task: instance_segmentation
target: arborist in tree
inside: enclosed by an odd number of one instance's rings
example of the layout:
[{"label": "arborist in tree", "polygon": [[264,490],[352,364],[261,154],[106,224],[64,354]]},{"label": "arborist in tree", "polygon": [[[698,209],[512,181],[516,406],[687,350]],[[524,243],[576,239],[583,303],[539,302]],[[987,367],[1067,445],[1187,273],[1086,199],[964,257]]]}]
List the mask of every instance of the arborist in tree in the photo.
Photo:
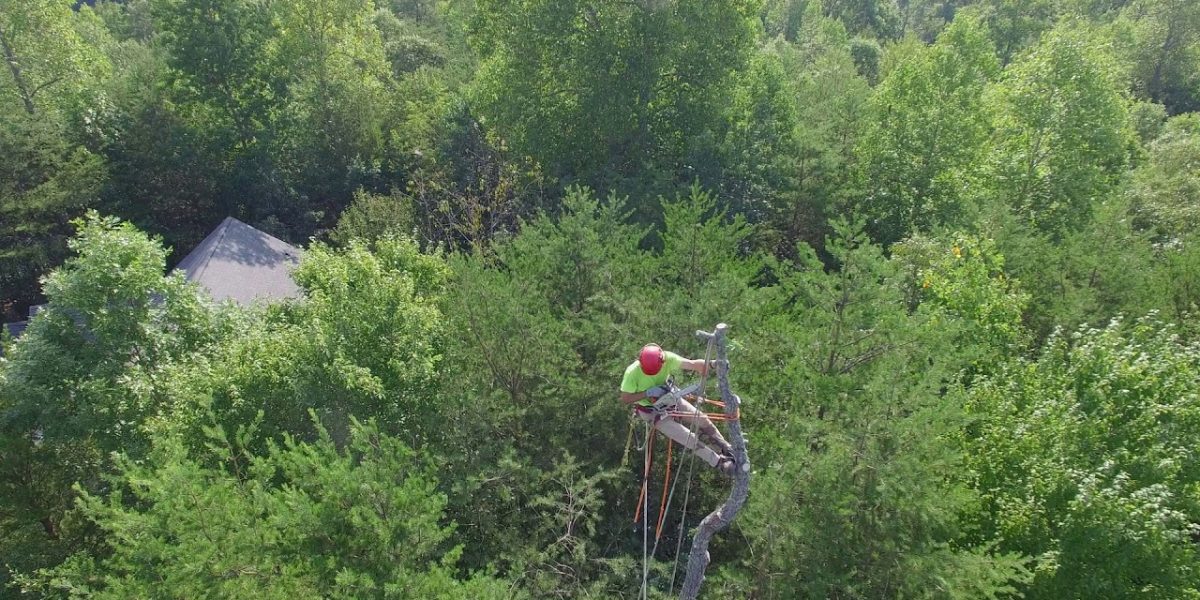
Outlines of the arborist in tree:
[{"label": "arborist in tree", "polygon": [[[687,371],[705,374],[710,364],[701,359],[686,359],[674,353],[665,351],[656,344],[648,344],[641,349],[638,359],[626,368],[621,385],[621,401],[633,407],[637,415],[674,441],[693,451],[700,458],[726,475],[732,475],[735,468],[733,449],[706,415],[684,399],[675,396],[669,381],[672,376]],[[698,428],[698,436],[691,432]]]}]

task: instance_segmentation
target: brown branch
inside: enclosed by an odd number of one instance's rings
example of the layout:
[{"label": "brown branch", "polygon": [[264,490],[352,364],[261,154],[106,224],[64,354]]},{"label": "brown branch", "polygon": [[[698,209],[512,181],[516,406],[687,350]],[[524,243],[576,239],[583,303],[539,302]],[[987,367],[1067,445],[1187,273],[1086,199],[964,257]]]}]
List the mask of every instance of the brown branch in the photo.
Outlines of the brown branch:
[{"label": "brown branch", "polygon": [[876,358],[893,349],[893,345],[886,344],[872,349],[844,362],[840,368],[836,372],[839,374],[846,374],[859,366],[870,362]]},{"label": "brown branch", "polygon": [[29,94],[29,100],[31,101],[39,92],[48,87],[62,81],[63,77],[59,76],[51,79],[34,88]]},{"label": "brown branch", "polygon": [[30,115],[34,115],[36,112],[32,99],[32,95],[29,91],[28,85],[22,72],[20,63],[4,31],[0,28],[0,47],[3,51],[5,61],[8,65],[16,86],[23,102],[26,112]]}]

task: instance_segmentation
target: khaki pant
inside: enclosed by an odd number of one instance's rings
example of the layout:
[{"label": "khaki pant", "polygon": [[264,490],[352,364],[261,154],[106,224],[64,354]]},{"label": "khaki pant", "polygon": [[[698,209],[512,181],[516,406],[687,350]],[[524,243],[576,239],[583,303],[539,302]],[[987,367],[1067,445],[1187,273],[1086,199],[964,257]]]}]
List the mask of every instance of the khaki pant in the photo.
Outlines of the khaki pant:
[{"label": "khaki pant", "polygon": [[[671,439],[689,449],[711,466],[716,467],[720,458],[719,451],[730,449],[730,446],[708,417],[702,412],[686,401],[680,400],[673,412],[686,413],[691,416],[664,416],[655,423],[655,428]],[[654,422],[654,412],[635,409],[636,414],[647,422]],[[692,434],[693,429],[699,434]]]}]

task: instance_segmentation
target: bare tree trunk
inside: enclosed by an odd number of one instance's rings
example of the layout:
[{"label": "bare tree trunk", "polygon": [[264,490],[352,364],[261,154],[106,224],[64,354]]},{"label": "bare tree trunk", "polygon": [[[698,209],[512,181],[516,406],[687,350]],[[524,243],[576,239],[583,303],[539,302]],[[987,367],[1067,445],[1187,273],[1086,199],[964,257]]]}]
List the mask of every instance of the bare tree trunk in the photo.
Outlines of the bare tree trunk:
[{"label": "bare tree trunk", "polygon": [[719,531],[732,523],[748,498],[750,475],[750,465],[744,436],[738,419],[740,398],[732,393],[728,379],[728,365],[725,335],[728,328],[726,324],[720,323],[712,334],[697,332],[701,337],[714,338],[717,349],[717,359],[716,367],[719,386],[729,423],[731,440],[737,467],[732,488],[728,500],[702,520],[693,539],[680,598],[684,600],[695,600],[702,585],[709,560],[708,546],[712,537]]}]

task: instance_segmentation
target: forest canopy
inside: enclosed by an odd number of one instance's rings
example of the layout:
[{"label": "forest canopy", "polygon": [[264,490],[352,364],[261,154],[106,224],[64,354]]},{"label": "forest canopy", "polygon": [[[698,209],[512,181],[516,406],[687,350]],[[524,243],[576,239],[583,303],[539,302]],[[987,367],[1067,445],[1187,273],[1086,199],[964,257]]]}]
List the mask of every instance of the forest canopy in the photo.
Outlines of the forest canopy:
[{"label": "forest canopy", "polygon": [[[640,424],[620,401],[621,374],[648,341],[692,359],[706,354],[694,331],[729,323],[729,379],[738,394],[753,467],[749,502],[732,527],[715,538],[702,598],[1200,598],[1200,3],[1192,0],[94,0],[0,0],[0,317],[17,322],[39,306],[21,337],[0,336],[0,597],[606,598],[673,595],[676,547],[725,496],[730,482],[698,463],[686,514],[673,513],[644,579],[641,529],[631,527],[641,483]],[[171,267],[230,215],[306,250],[293,273],[300,297],[266,305],[217,302]]]}]

